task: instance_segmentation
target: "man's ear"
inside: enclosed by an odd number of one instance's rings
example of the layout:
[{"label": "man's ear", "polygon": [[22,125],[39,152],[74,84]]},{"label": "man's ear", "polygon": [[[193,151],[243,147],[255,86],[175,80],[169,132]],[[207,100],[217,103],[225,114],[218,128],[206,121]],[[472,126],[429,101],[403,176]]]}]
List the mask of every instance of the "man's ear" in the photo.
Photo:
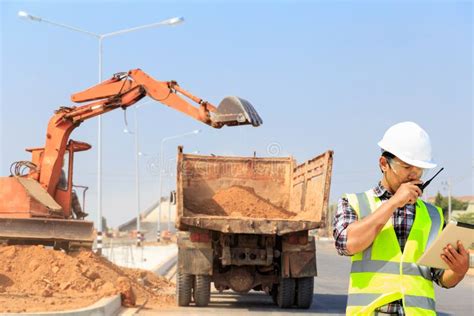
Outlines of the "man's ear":
[{"label": "man's ear", "polygon": [[385,173],[388,169],[389,168],[387,159],[385,158],[387,157],[381,156],[380,155],[379,162],[379,166],[381,170],[382,173]]}]

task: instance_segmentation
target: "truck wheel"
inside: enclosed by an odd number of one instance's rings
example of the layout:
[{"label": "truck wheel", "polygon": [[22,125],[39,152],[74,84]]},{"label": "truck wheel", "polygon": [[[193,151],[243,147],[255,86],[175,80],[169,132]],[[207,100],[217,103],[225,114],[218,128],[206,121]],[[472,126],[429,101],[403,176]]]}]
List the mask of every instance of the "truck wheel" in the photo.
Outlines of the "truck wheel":
[{"label": "truck wheel", "polygon": [[298,278],[296,281],[296,299],[295,299],[297,307],[303,309],[309,309],[312,303],[314,286],[314,278],[312,277],[304,277],[302,278]]},{"label": "truck wheel", "polygon": [[288,308],[292,306],[294,302],[295,294],[295,279],[291,278],[281,278],[277,293],[277,303],[280,308]]},{"label": "truck wheel", "polygon": [[194,287],[194,301],[196,305],[197,306],[204,307],[208,305],[210,300],[210,276],[206,275],[197,275],[195,276]]},{"label": "truck wheel", "polygon": [[191,298],[191,294],[193,282],[193,275],[181,273],[182,272],[178,272],[177,274],[176,287],[176,298],[178,306],[187,306],[190,304]]}]

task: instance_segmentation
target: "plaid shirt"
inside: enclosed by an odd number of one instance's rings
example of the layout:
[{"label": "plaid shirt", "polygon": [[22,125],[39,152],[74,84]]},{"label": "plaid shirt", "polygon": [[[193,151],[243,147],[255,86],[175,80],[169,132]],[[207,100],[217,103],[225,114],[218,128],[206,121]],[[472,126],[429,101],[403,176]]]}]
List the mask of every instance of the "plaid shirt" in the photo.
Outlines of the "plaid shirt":
[{"label": "plaid shirt", "polygon": [[[337,251],[341,255],[349,256],[347,249],[347,229],[348,225],[358,220],[358,216],[354,210],[350,205],[347,198],[341,198],[338,203],[338,207],[333,222],[333,234]],[[402,253],[414,221],[415,215],[415,207],[411,204],[407,204],[405,207],[396,209],[391,218],[393,225]],[[380,312],[401,315],[405,315],[402,306],[402,300],[397,300],[376,310]],[[384,188],[380,182],[373,190],[376,196],[379,197],[382,202],[386,201],[393,195]],[[431,272],[432,278],[438,285],[443,287],[440,280],[444,270],[431,268]]]}]

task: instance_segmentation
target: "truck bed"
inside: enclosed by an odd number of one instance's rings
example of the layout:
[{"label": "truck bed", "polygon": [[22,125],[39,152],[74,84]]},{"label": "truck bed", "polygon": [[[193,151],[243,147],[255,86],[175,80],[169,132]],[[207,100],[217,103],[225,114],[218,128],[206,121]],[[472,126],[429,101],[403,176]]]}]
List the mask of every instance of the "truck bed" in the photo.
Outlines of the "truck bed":
[{"label": "truck bed", "polygon": [[326,219],[332,168],[333,151],[328,151],[298,166],[292,157],[277,158],[208,156],[183,154],[181,146],[178,151],[177,194],[177,228],[183,231],[193,227],[228,233],[263,234],[274,234],[281,235],[293,232],[323,227]]}]

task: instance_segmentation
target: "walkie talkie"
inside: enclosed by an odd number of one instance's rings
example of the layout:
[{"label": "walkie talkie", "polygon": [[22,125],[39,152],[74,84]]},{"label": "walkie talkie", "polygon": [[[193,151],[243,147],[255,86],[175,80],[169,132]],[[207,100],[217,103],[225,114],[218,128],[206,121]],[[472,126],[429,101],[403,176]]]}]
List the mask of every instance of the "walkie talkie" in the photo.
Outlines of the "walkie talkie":
[{"label": "walkie talkie", "polygon": [[444,170],[444,167],[442,168],[431,178],[427,181],[421,184],[415,184],[421,189],[422,193],[423,191],[430,183],[440,172]]}]

